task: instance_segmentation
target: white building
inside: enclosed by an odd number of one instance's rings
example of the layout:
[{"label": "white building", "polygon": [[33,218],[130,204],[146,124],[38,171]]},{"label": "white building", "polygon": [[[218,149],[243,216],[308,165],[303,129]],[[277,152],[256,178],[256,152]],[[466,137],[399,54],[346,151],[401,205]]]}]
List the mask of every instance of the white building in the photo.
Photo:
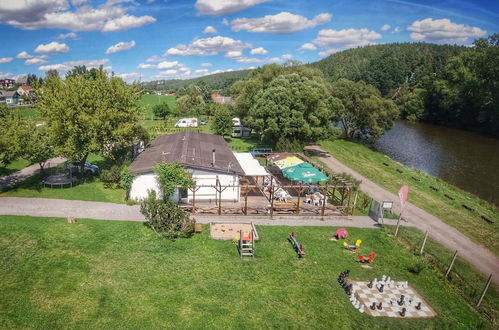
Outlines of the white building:
[{"label": "white building", "polygon": [[[190,173],[198,186],[195,195],[196,202],[213,202],[219,198],[216,188],[222,186],[221,201],[238,202],[240,197],[239,176],[245,174],[238,161],[222,136],[195,132],[187,131],[174,134],[160,136],[151,142],[146,148],[131,164],[131,172],[137,175],[134,179],[130,193],[130,199],[140,200],[147,197],[149,190],[155,190],[159,198],[161,194],[153,169],[156,164],[165,161],[170,162],[177,161]],[[178,191],[174,194],[173,199],[187,198],[188,202],[192,200],[194,193],[190,190],[185,191]]]}]

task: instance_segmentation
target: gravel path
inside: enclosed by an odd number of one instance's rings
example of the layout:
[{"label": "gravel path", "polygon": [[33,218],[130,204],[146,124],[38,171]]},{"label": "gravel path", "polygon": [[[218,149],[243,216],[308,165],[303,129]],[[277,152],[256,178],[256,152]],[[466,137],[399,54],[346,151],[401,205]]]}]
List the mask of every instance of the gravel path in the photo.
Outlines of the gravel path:
[{"label": "gravel path", "polygon": [[[457,250],[460,257],[467,261],[487,276],[492,273],[492,281],[499,285],[499,257],[483,246],[475,243],[452,226],[448,225],[438,218],[416,206],[408,202],[405,208],[403,216],[407,221],[423,231],[429,230],[429,236],[448,248],[453,251]],[[343,164],[318,146],[310,146],[306,148],[312,152],[325,164],[335,172],[345,172],[362,181],[360,189],[378,201],[387,200],[394,201],[394,213],[400,212],[400,208],[397,202],[399,200],[398,196],[381,187]]]},{"label": "gravel path", "polygon": [[[0,177],[0,191],[11,186],[28,178],[36,174],[40,171],[40,166],[37,164],[33,164],[21,170],[6,176]],[[56,166],[66,161],[65,158],[58,157],[50,159],[46,162],[45,169]]]},{"label": "gravel path", "polygon": [[[145,221],[144,217],[140,212],[140,205],[135,205],[131,206],[122,204],[68,200],[36,198],[8,197],[0,198],[0,215],[23,215],[45,217],[59,217],[66,218],[70,216],[78,218],[85,218],[101,220]],[[323,220],[301,217],[294,217],[284,216],[276,217],[272,220],[267,217],[245,216],[238,216],[226,215],[222,216],[202,215],[195,215],[196,220],[200,223],[221,222],[252,222],[257,225],[309,226],[341,226],[365,228],[380,228],[371,218],[364,216],[355,216],[348,219],[345,217],[328,217]],[[386,219],[384,224],[395,224],[395,220],[390,220]]]}]

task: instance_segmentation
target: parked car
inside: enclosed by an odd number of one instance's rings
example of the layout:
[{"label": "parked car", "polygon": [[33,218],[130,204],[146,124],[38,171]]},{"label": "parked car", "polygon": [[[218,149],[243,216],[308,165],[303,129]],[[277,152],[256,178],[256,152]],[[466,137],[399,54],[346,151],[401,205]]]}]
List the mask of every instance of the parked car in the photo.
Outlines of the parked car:
[{"label": "parked car", "polygon": [[200,122],[200,125],[206,125],[207,123],[207,121],[205,120],[200,120],[199,124]]},{"label": "parked car", "polygon": [[[89,162],[85,162],[84,169],[84,173],[87,174],[93,174],[91,175],[97,174],[99,170],[98,166],[93,164]],[[72,163],[72,169],[73,173],[80,173],[80,162],[78,161],[76,161]]]}]

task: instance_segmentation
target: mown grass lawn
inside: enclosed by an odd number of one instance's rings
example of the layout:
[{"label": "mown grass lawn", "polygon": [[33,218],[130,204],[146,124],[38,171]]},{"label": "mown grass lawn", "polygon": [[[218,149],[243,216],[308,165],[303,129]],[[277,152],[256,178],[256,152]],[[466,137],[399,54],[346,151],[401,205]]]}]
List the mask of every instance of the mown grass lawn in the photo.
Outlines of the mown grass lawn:
[{"label": "mown grass lawn", "polygon": [[[408,271],[415,258],[380,230],[349,229],[351,239],[363,239],[362,254],[374,251],[378,254],[371,270],[361,268],[356,261],[357,255],[341,248],[341,243],[328,240],[336,229],[320,227],[258,227],[261,240],[256,244],[256,259],[240,259],[235,246],[231,242],[210,240],[206,225],[203,233],[188,239],[169,240],[159,239],[143,223],[88,220],[81,219],[75,224],[67,224],[64,219],[2,216],[0,220],[0,249],[1,253],[0,274],[0,328],[97,328],[101,329],[130,328],[151,329],[166,328],[231,328],[362,329],[384,328],[427,329],[470,329],[479,326],[479,317],[458,297],[454,295],[440,275],[430,268],[417,275]],[[429,319],[372,318],[355,310],[335,279],[344,269],[351,269],[351,278],[365,280],[386,274],[397,280],[407,280],[438,313],[437,317]],[[306,256],[299,260],[287,240],[290,231],[296,231],[299,242],[305,245]]]},{"label": "mown grass lawn", "polygon": [[[479,244],[483,245],[499,256],[499,210],[493,205],[484,201],[477,197],[439,179],[425,174],[414,169],[410,169],[381,153],[372,151],[367,147],[357,143],[339,139],[332,141],[323,141],[319,145],[346,165],[383,187],[396,194],[402,185],[408,184],[410,188],[409,201],[441,219],[450,225],[456,228]],[[482,219],[481,214],[490,219],[495,223],[489,223]],[[461,205],[466,204],[476,211],[469,211]],[[447,199],[444,194],[451,196],[454,200]],[[432,190],[430,186],[436,187],[439,191]],[[399,173],[397,169],[403,172]]]},{"label": "mown grass lawn", "polygon": [[12,109],[13,112],[23,118],[35,119],[39,119],[41,118],[41,114],[38,108],[34,107],[16,107]]},{"label": "mown grass lawn", "polygon": [[30,165],[30,162],[24,159],[18,159],[8,164],[5,168],[1,169],[0,170],[0,176],[3,176],[11,174],[24,168]]},{"label": "mown grass lawn", "polygon": [[[52,188],[44,187],[41,182],[43,177],[50,174],[50,170],[45,170],[45,174],[38,174],[28,178],[12,187],[0,192],[0,197],[19,197],[42,198],[49,198],[73,200],[94,201],[120,203],[125,203],[125,194],[124,190],[117,188],[106,188],[97,176],[87,176],[76,185],[72,187],[64,188]],[[88,161],[99,166],[100,171],[101,170],[111,165],[101,156],[92,153],[88,158]]]},{"label": "mown grass lawn", "polygon": [[156,95],[146,94],[140,98],[138,105],[143,107],[144,112],[143,113],[143,119],[153,120],[155,117],[152,109],[155,105],[165,103],[165,102],[169,105],[170,109],[176,109],[176,100],[175,96]]}]

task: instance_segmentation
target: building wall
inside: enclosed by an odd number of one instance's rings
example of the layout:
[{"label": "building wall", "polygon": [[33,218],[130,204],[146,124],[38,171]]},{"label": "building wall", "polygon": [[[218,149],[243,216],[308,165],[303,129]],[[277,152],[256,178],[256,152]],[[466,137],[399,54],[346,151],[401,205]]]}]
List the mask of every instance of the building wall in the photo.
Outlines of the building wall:
[{"label": "building wall", "polygon": [[[218,176],[221,185],[239,185],[239,179],[238,175],[228,174],[223,174],[215,172],[205,171],[194,169],[187,169],[186,171],[192,174],[193,179],[195,180],[197,185],[212,185],[213,187],[203,187],[198,189],[195,194],[196,203],[199,202],[213,202],[218,198],[218,194],[214,187],[216,184],[216,177]],[[135,177],[130,192],[130,199],[140,200],[148,197],[148,190],[155,190],[158,198],[162,198],[162,195],[154,173],[150,172]],[[225,189],[221,195],[222,201],[228,201],[235,202],[239,201],[240,195],[240,191],[239,187],[231,187]],[[181,193],[177,190],[172,197],[173,200],[178,201]],[[191,202],[193,197],[192,191],[188,189],[187,197],[189,202]]]},{"label": "building wall", "polygon": [[159,186],[156,179],[156,175],[151,172],[137,176],[134,178],[130,192],[130,199],[137,200],[141,200],[148,197],[148,190],[154,190],[158,198],[162,198],[162,194]]},{"label": "building wall", "polygon": [[[214,187],[203,187],[198,189],[195,194],[196,202],[214,202],[218,197],[218,193],[215,189],[217,175],[219,179],[221,186],[228,185],[234,185],[239,187],[231,187],[227,188],[222,192],[221,197],[222,201],[238,202],[240,198],[239,180],[239,176],[234,174],[224,174],[216,172],[194,169],[189,169],[186,171],[190,172],[197,185],[210,185]],[[191,202],[193,197],[192,191],[188,190],[188,201]]]}]

